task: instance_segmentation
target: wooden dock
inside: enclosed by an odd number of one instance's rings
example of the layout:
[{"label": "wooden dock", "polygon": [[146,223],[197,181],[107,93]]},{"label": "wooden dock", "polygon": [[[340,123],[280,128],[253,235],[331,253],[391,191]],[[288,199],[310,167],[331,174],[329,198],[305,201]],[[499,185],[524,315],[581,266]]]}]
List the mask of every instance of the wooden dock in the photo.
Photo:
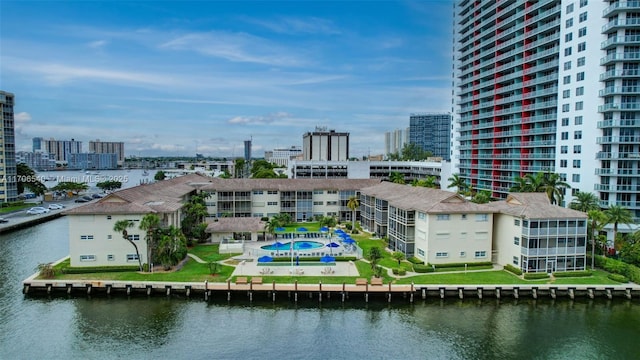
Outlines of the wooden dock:
[{"label": "wooden dock", "polygon": [[554,299],[559,298],[574,299],[579,297],[593,299],[597,298],[612,299],[640,299],[640,286],[636,284],[608,285],[458,285],[378,284],[372,285],[370,281],[338,284],[318,284],[280,283],[275,282],[263,283],[261,278],[253,278],[247,281],[215,283],[201,282],[112,281],[70,280],[54,280],[36,279],[32,277],[23,282],[23,294],[50,294],[123,295],[128,296],[142,294],[149,296],[179,294],[188,297],[200,297],[207,301],[212,297],[225,297],[230,302],[236,295],[245,293],[252,302],[255,293],[277,301],[279,294],[286,294],[285,298],[298,302],[298,296],[317,297],[320,302],[325,298],[338,297],[343,302],[355,296],[362,298],[368,303],[370,295],[389,302],[396,298],[411,302],[416,299],[439,298],[479,299],[488,298],[500,299],[505,298],[527,298],[538,299],[547,298]]}]

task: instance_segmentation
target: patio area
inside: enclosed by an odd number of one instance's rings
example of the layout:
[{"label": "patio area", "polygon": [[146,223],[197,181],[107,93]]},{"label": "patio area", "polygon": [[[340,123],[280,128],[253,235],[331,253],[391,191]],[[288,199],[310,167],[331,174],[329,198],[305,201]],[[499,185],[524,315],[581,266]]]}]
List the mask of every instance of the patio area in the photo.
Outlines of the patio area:
[{"label": "patio area", "polygon": [[331,276],[360,276],[355,264],[351,261],[341,261],[330,264],[325,264],[316,262],[307,264],[301,260],[297,266],[294,258],[293,263],[289,262],[271,262],[265,263],[257,261],[257,257],[248,259],[242,256],[237,257],[242,259],[231,276],[320,276],[324,277]]}]

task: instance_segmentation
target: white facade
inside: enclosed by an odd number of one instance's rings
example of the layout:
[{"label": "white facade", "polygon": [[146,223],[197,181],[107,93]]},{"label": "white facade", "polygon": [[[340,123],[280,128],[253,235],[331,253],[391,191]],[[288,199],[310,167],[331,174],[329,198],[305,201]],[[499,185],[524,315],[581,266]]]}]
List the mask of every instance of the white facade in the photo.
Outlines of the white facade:
[{"label": "white facade", "polygon": [[345,161],[349,159],[349,133],[341,132],[337,132],[334,130],[327,130],[323,128],[316,128],[316,131],[312,132],[308,132],[303,135],[303,160],[324,161]]},{"label": "white facade", "polygon": [[298,157],[302,155],[302,148],[295,146],[291,146],[290,148],[286,148],[274,149],[270,151],[265,151],[265,160],[271,163],[275,164],[279,166],[288,167],[289,161]]},{"label": "white facade", "polygon": [[14,112],[15,98],[14,94],[0,90],[0,162],[2,165],[0,168],[0,202],[11,202],[17,200],[17,174],[16,165],[15,142],[15,131]]},{"label": "white facade", "polygon": [[396,153],[400,153],[405,144],[409,143],[409,128],[404,129],[396,129],[389,132],[385,132],[385,151],[384,155]]},{"label": "white facade", "polygon": [[396,172],[402,174],[408,183],[415,179],[423,179],[429,176],[435,176],[440,182],[440,175],[443,163],[436,161],[303,161],[294,160],[289,163],[288,174],[289,178],[306,179],[338,179],[342,178],[351,179],[381,179],[388,180],[391,173]]}]

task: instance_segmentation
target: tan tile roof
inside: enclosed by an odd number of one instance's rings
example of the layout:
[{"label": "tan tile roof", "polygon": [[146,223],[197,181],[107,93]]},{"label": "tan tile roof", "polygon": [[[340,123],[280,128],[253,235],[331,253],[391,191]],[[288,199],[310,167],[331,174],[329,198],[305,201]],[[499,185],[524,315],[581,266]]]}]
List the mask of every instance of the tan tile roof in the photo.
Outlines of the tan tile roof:
[{"label": "tan tile roof", "polygon": [[241,191],[264,190],[291,191],[316,190],[357,190],[380,183],[379,179],[230,179],[212,178],[210,183],[202,187],[202,190],[209,191]]},{"label": "tan tile roof", "polygon": [[498,201],[487,204],[502,213],[529,219],[547,219],[570,218],[587,218],[587,214],[579,211],[551,204],[546,193],[512,193],[508,195],[506,200]]},{"label": "tan tile roof", "polygon": [[145,184],[129,188],[116,191],[99,200],[65,211],[64,214],[132,214],[163,213],[174,212],[181,208],[183,197],[208,183],[211,178],[201,175],[193,174],[183,176],[165,180],[149,184]]},{"label": "tan tile roof", "polygon": [[205,232],[211,233],[224,232],[261,232],[265,231],[265,223],[258,217],[224,217],[216,219],[218,220],[209,222]]},{"label": "tan tile roof", "polygon": [[415,210],[427,213],[492,213],[496,211],[484,204],[475,204],[465,199],[461,196],[453,192],[437,189],[396,184],[389,182],[382,182],[377,185],[361,189],[361,193],[367,195],[386,200],[392,206],[403,209],[410,210]]}]

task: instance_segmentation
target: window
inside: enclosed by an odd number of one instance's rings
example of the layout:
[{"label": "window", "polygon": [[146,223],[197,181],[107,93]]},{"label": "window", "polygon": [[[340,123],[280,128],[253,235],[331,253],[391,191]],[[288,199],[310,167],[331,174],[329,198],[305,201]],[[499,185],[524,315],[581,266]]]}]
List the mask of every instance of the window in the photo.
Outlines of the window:
[{"label": "window", "polygon": [[513,263],[514,265],[518,265],[519,262],[519,258],[517,256],[513,256]]},{"label": "window", "polygon": [[572,39],[572,33],[567,33],[569,34],[565,34],[565,42],[570,42]]},{"label": "window", "polygon": [[588,4],[588,0],[580,0],[580,6],[581,8],[587,5]]},{"label": "window", "polygon": [[337,194],[337,190],[327,190],[327,194]]},{"label": "window", "polygon": [[586,50],[586,43],[584,42],[582,42],[578,44],[578,52],[582,52]]},{"label": "window", "polygon": [[80,238],[82,240],[93,240],[94,238],[94,236],[92,235],[81,235]]},{"label": "window", "polygon": [[418,219],[421,220],[426,220],[426,214],[422,212],[418,212]]},{"label": "window", "polygon": [[138,261],[138,255],[136,254],[127,254],[127,261]]},{"label": "window", "polygon": [[579,72],[576,77],[576,81],[583,81],[585,77],[584,72]]},{"label": "window", "polygon": [[568,132],[562,132],[561,135],[561,140],[568,140]]},{"label": "window", "polygon": [[575,110],[583,110],[583,102],[581,101],[575,103]]},{"label": "window", "polygon": [[569,112],[570,110],[570,104],[563,104],[562,107],[562,112]]},{"label": "window", "polygon": [[570,47],[568,47],[564,49],[564,55],[566,56],[570,56],[572,53],[572,48]]},{"label": "window", "polygon": [[581,116],[576,116],[574,119],[574,124],[577,125],[582,125],[583,121],[583,117]]},{"label": "window", "polygon": [[581,152],[581,145],[574,145],[574,146],[573,150],[574,154],[580,154]]},{"label": "window", "polygon": [[573,12],[574,10],[574,4],[570,4],[566,6],[566,13],[568,14]]},{"label": "window", "polygon": [[560,167],[562,168],[566,168],[567,166],[567,160],[565,159],[561,159],[560,162]]},{"label": "window", "polygon": [[561,154],[567,154],[568,152],[568,146],[561,146]]},{"label": "window", "polygon": [[476,214],[475,219],[476,222],[487,222],[488,220],[488,214]]},{"label": "window", "polygon": [[562,97],[565,98],[569,98],[570,96],[570,91],[568,88],[567,90],[563,90]]},{"label": "window", "polygon": [[579,189],[574,188],[570,189],[572,190],[571,192],[572,196],[576,196],[579,191]]},{"label": "window", "polygon": [[518,237],[514,237],[514,245],[520,245],[520,238]]},{"label": "window", "polygon": [[462,220],[466,220],[467,218],[467,214],[461,214],[461,218]]},{"label": "window", "polygon": [[114,261],[115,259],[114,255],[110,254],[107,255],[107,260],[110,261]]},{"label": "window", "polygon": [[577,87],[576,90],[576,96],[580,96],[584,95],[584,87],[580,86],[582,87]]},{"label": "window", "polygon": [[520,226],[520,220],[518,219],[514,219],[514,225],[516,226]]},{"label": "window", "polygon": [[271,195],[277,195],[278,193],[278,191],[270,190],[266,192],[268,193],[266,194]]},{"label": "window", "polygon": [[425,253],[423,249],[418,248],[417,250],[418,254],[419,255],[423,257],[424,257]]},{"label": "window", "polygon": [[96,256],[94,255],[80,255],[80,260],[81,262],[90,261],[94,261],[96,260]]},{"label": "window", "polygon": [[581,57],[577,59],[577,66],[580,67],[585,65],[585,57]]},{"label": "window", "polygon": [[569,124],[569,118],[562,118],[561,122],[562,126],[568,126]]},{"label": "window", "polygon": [[324,191],[322,190],[315,190],[314,189],[313,194],[321,195],[324,194]]},{"label": "window", "polygon": [[271,206],[277,206],[278,204],[278,202],[271,201],[266,203],[268,204],[266,205]]},{"label": "window", "polygon": [[109,214],[107,217],[107,220],[111,220],[112,218],[111,214],[110,216]]},{"label": "window", "polygon": [[581,28],[580,28],[578,32],[580,38],[581,37],[586,36],[587,30],[587,28],[585,27]]},{"label": "window", "polygon": [[486,256],[486,251],[476,251],[475,254],[475,258],[485,258]]},{"label": "window", "polygon": [[436,252],[436,258],[444,258],[448,257],[448,252]]},{"label": "window", "polygon": [[579,22],[581,23],[587,20],[587,12],[584,12],[579,15]]},{"label": "window", "polygon": [[577,159],[576,159],[574,160],[573,161],[573,168],[580,168],[581,166],[581,160]]},{"label": "window", "polygon": [[326,204],[328,206],[334,206],[338,205],[338,201],[327,201]]},{"label": "window", "polygon": [[128,240],[131,240],[136,241],[140,240],[140,235],[136,234],[129,234],[128,236]]},{"label": "window", "polygon": [[565,27],[568,28],[572,27],[573,25],[573,19],[571,18],[569,19],[567,19],[565,23]]},{"label": "window", "polygon": [[107,235],[107,239],[110,240],[112,239],[112,235]]},{"label": "window", "polygon": [[315,201],[314,200],[313,205],[322,205],[325,203],[322,201]]},{"label": "window", "polygon": [[448,221],[449,219],[449,214],[437,214],[436,216],[436,220],[441,221]]},{"label": "window", "polygon": [[578,130],[574,132],[574,139],[582,139],[582,131]]},{"label": "window", "polygon": [[571,68],[571,61],[568,61],[564,63],[564,70],[570,70]]},{"label": "window", "polygon": [[460,253],[460,257],[462,258],[466,257],[466,253],[465,251],[461,251]]},{"label": "window", "polygon": [[580,182],[580,174],[572,174],[572,181],[578,183],[576,182]]},{"label": "window", "polygon": [[569,84],[571,81],[571,76],[569,75],[563,77],[563,84]]}]

